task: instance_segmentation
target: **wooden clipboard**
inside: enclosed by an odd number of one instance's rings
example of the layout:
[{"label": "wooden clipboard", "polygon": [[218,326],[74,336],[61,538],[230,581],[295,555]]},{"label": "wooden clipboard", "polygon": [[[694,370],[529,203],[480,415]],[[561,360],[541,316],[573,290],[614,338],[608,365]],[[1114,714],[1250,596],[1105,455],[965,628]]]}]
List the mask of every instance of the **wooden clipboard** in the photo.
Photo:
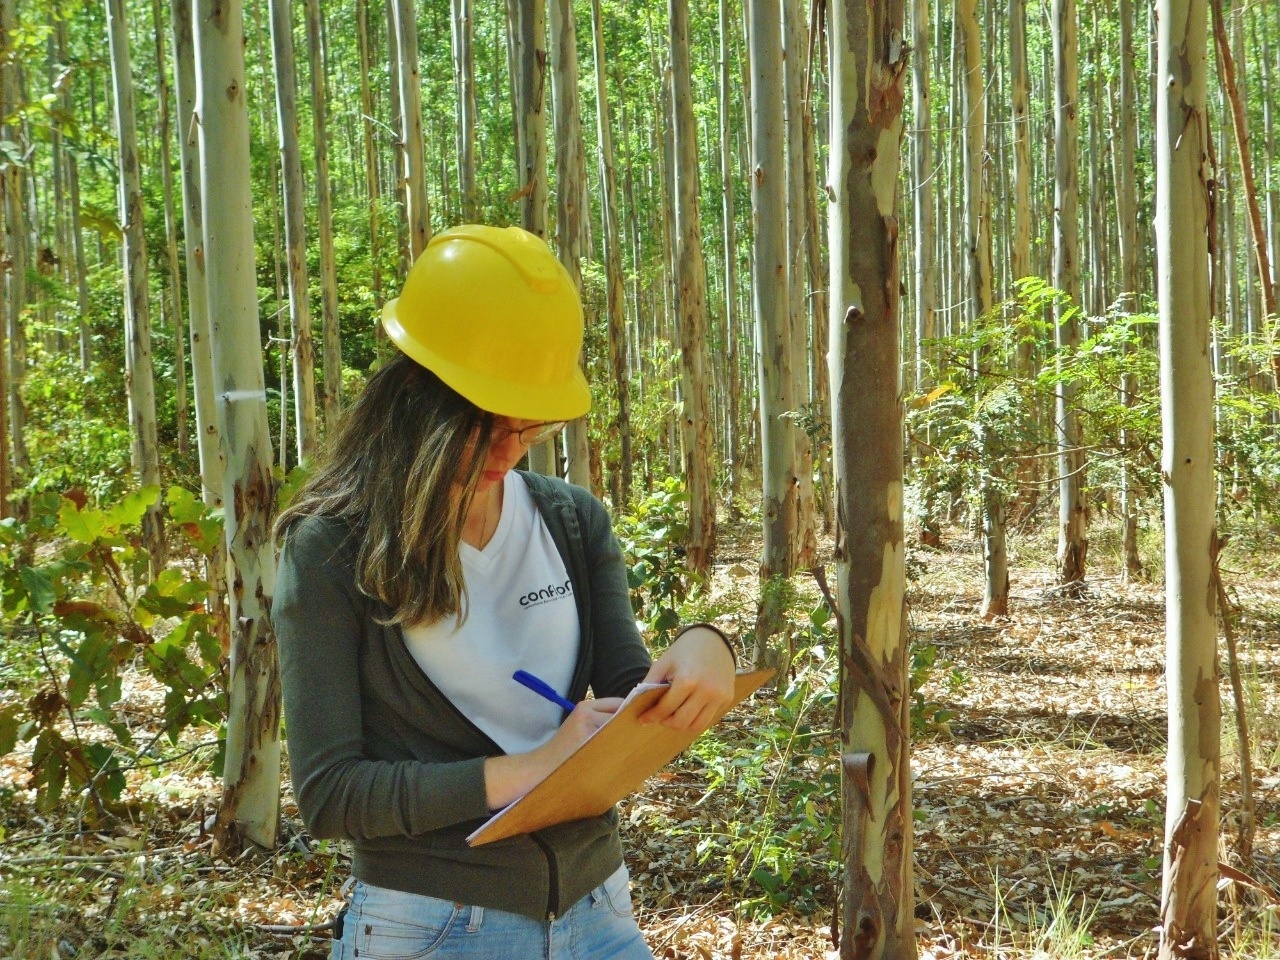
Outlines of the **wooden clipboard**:
[{"label": "wooden clipboard", "polygon": [[[650,777],[690,745],[699,734],[672,730],[657,724],[641,725],[636,718],[659,700],[667,688],[667,684],[643,684],[634,689],[616,713],[587,739],[577,750],[529,792],[492,816],[466,839],[470,846],[482,845],[561,823],[604,814],[618,801],[636,790]],[[734,705],[761,687],[774,673],[772,668],[737,674],[735,685]]]}]

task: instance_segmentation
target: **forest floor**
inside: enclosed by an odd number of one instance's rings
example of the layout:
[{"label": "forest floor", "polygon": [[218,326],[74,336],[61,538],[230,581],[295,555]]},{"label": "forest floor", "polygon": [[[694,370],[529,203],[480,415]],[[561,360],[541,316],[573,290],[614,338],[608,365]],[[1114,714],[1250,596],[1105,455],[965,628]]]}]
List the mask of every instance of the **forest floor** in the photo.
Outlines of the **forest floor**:
[{"label": "forest floor", "polygon": [[[1074,600],[1055,592],[1050,545],[1014,537],[1012,613],[991,624],[980,620],[981,553],[957,533],[940,549],[911,551],[910,614],[926,718],[913,750],[916,937],[922,958],[1081,959],[1155,956],[1164,811],[1163,599],[1158,583],[1123,584],[1103,542],[1094,544],[1088,593]],[[283,810],[289,834],[276,854],[228,863],[213,859],[206,824],[219,792],[198,754],[158,771],[135,772],[125,817],[90,829],[70,810],[41,814],[34,809],[20,757],[0,758],[0,958],[319,958],[327,956],[326,922],[338,907],[347,858],[341,845],[307,840],[288,792]],[[639,920],[657,957],[667,960],[837,957],[830,928],[837,904],[834,828],[839,819],[831,659],[820,638],[799,630],[793,695],[765,692],[731,714],[714,733],[622,806],[621,815]],[[1257,831],[1249,873],[1265,890],[1222,881],[1220,945],[1225,957],[1280,959],[1280,560],[1275,549],[1240,544],[1224,557],[1224,573],[1241,613],[1237,628],[1252,737]],[[728,626],[747,628],[754,618],[755,535],[725,536],[706,608]],[[1223,862],[1245,868],[1234,846],[1240,819],[1240,781],[1231,693],[1223,670]],[[159,692],[140,682],[124,690],[139,717],[154,709]],[[817,604],[817,588],[801,583],[795,608]]]}]

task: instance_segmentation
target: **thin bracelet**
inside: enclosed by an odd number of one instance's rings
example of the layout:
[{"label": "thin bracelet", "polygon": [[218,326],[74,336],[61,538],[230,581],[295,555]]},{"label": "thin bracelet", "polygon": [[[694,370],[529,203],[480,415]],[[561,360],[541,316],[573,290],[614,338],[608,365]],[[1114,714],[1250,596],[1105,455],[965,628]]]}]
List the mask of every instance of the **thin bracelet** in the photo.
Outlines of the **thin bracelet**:
[{"label": "thin bracelet", "polygon": [[724,642],[730,653],[736,670],[738,661],[737,654],[734,644],[726,634],[719,628],[712,624],[704,622],[686,624],[677,634],[673,641],[677,640],[687,632],[695,628],[700,627],[707,628],[718,636]]}]

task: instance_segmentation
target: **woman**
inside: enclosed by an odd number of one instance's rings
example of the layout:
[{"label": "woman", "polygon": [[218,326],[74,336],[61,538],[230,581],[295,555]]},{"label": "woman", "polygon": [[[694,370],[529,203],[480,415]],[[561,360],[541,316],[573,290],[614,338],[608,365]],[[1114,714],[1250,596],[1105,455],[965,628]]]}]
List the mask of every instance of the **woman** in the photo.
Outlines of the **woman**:
[{"label": "woman", "polygon": [[[570,278],[542,241],[520,229],[465,226],[438,234],[413,266],[400,297],[383,308],[383,327],[403,353],[377,371],[334,435],[329,456],[277,521],[282,547],[272,615],[279,643],[292,778],[301,813],[314,836],[351,840],[355,883],[333,958],[572,958],[576,960],[651,958],[632,915],[615,814],[572,822],[473,849],[464,839],[486,816],[527,792],[608,719],[637,681],[670,681],[669,692],[641,719],[684,730],[705,730],[732,702],[734,659],[728,640],[709,625],[692,625],[652,665],[635,627],[621,554],[604,509],[588,492],[558,480],[513,470],[532,444],[544,442],[590,407],[589,391],[578,364],[583,329],[580,303]],[[537,675],[577,705],[569,713],[511,680],[517,668]]]}]

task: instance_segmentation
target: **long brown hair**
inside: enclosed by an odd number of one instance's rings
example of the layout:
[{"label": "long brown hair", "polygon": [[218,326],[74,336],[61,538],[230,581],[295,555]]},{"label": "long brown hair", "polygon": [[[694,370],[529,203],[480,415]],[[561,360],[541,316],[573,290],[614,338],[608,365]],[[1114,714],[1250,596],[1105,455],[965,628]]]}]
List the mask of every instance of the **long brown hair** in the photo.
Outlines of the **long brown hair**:
[{"label": "long brown hair", "polygon": [[276,539],[283,541],[302,518],[320,516],[343,521],[357,541],[356,584],[363,593],[384,603],[392,612],[387,623],[432,623],[446,616],[465,617],[465,591],[459,549],[462,527],[488,452],[494,418],[451,389],[433,373],[402,354],[377,370],[354,405],[346,412],[328,446],[328,453],[276,522]]}]

